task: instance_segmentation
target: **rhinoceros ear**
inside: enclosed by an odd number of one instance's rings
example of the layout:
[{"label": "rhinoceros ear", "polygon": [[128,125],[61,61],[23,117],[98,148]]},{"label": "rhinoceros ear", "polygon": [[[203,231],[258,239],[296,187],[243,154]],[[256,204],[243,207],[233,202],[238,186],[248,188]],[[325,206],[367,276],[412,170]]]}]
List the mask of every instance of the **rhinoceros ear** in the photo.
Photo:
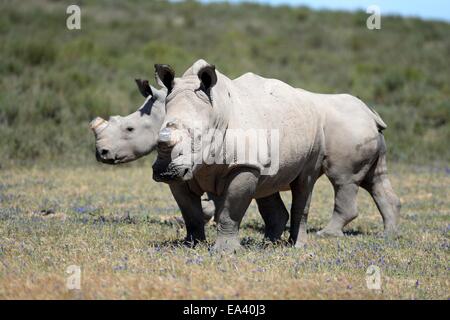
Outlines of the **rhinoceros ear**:
[{"label": "rhinoceros ear", "polygon": [[175,73],[171,66],[170,65],[162,64],[155,64],[155,78],[159,85],[166,87],[169,93],[172,90],[173,86],[173,81],[175,77]]},{"label": "rhinoceros ear", "polygon": [[146,98],[153,95],[153,93],[150,86],[148,80],[135,79],[135,81],[141,94]]},{"label": "rhinoceros ear", "polygon": [[206,65],[199,70],[197,74],[201,82],[202,88],[205,92],[209,94],[210,90],[217,82],[217,76],[216,72],[215,67],[214,65]]}]

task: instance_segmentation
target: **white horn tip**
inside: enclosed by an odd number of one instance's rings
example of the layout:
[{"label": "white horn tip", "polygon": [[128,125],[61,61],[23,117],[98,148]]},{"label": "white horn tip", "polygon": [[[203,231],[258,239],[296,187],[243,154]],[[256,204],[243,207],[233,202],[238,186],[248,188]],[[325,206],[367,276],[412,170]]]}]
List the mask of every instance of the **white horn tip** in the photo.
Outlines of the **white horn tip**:
[{"label": "white horn tip", "polygon": [[100,117],[96,117],[95,119],[90,122],[90,128],[94,131],[96,131],[101,128],[99,127],[104,127],[107,123],[108,122]]}]

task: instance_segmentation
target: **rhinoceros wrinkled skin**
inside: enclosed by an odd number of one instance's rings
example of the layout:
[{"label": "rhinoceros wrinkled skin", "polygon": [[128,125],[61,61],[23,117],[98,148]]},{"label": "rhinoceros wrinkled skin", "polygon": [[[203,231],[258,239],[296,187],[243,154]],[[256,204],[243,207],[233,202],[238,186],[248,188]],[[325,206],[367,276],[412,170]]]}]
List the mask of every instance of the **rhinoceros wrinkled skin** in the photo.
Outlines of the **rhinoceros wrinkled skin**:
[{"label": "rhinoceros wrinkled skin", "polygon": [[[206,192],[211,193],[215,206],[215,219],[218,225],[218,236],[213,249],[217,251],[233,251],[240,247],[238,232],[241,221],[252,199],[264,199],[290,189],[292,193],[290,240],[297,247],[305,246],[307,235],[306,230],[308,213],[313,187],[317,179],[324,174],[330,179],[335,191],[335,206],[331,221],[319,234],[324,235],[342,235],[342,228],[357,216],[356,198],[359,187],[366,189],[372,196],[382,216],[386,234],[396,233],[400,203],[391,186],[386,170],[386,148],[382,131],[386,126],[379,116],[358,99],[348,94],[325,95],[294,88],[280,81],[248,73],[234,80],[229,79],[204,60],[198,60],[179,78],[175,78],[173,70],[168,65],[155,65],[157,81],[168,89],[165,118],[160,133],[162,137],[158,145],[158,157],[153,167],[154,180],[168,183],[186,221],[188,237],[198,240],[204,239],[204,226],[201,220],[200,195]],[[278,170],[272,174],[262,174],[267,162],[237,163],[225,153],[226,163],[205,163],[201,161],[202,153],[200,146],[209,136],[205,133],[211,130],[224,133],[223,143],[228,143],[230,130],[274,129],[279,131]],[[217,143],[216,139],[208,144]]]},{"label": "rhinoceros wrinkled skin", "polygon": [[[159,131],[163,122],[165,113],[165,100],[167,92],[165,88],[159,90],[149,85],[147,80],[135,79],[141,93],[146,99],[142,106],[135,112],[123,117],[119,116],[110,117],[109,122],[103,119],[98,117],[91,121],[90,126],[95,136],[96,156],[97,160],[107,164],[116,165],[133,161],[151,153],[156,148]],[[258,208],[265,222],[265,238],[274,242],[280,239],[288,218],[288,214],[283,204],[279,194],[275,194],[257,201]],[[214,202],[205,194],[202,198],[201,204],[202,208],[204,222],[208,222],[214,215],[215,211]],[[192,238],[186,237],[187,242],[192,242]]]}]

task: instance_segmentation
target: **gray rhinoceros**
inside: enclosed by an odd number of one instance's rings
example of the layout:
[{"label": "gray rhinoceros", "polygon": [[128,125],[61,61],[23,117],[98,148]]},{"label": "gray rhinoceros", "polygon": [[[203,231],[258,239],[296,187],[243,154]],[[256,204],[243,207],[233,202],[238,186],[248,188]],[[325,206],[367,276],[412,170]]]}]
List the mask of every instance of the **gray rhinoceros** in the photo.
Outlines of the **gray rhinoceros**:
[{"label": "gray rhinoceros", "polygon": [[[186,221],[188,232],[195,238],[205,238],[201,218],[200,194],[207,192],[213,195],[218,226],[218,236],[213,249],[220,251],[240,248],[238,232],[241,221],[252,199],[263,199],[284,190],[291,190],[292,196],[290,239],[297,247],[306,244],[308,213],[313,187],[317,179],[324,174],[330,179],[335,191],[335,205],[332,219],[319,234],[342,235],[342,228],[357,216],[356,197],[360,185],[371,194],[382,216],[386,234],[396,233],[400,203],[391,186],[386,170],[386,148],[382,131],[386,126],[379,116],[358,99],[348,94],[331,95],[319,94],[293,88],[283,82],[248,73],[234,80],[229,79],[204,60],[198,60],[179,78],[175,78],[173,70],[168,65],[155,65],[158,82],[167,88],[166,113],[159,138],[157,159],[153,166],[155,180],[168,183]],[[219,161],[211,161],[211,154],[204,149],[217,150],[217,146],[234,146],[236,139],[234,132],[239,130],[250,131],[261,129],[278,132],[277,159],[264,157],[251,161],[236,161],[236,152],[221,151]],[[266,170],[272,159],[278,163],[277,171],[268,174]],[[261,146],[269,147],[273,142],[269,135]]]},{"label": "gray rhinoceros", "polygon": [[[159,90],[149,85],[148,80],[135,79],[139,90],[146,99],[142,105],[137,111],[123,117],[119,116],[112,116],[108,121],[98,117],[91,121],[90,126],[95,135],[96,157],[98,161],[108,164],[115,165],[130,162],[138,159],[150,153],[156,148],[159,131],[163,122],[165,114],[165,101],[167,90],[164,88]],[[257,201],[258,208],[265,222],[265,238],[274,242],[280,239],[286,225],[288,218],[288,214],[282,202],[280,195],[278,193]],[[203,216],[203,221],[209,221],[214,214],[215,210],[214,204],[205,194],[201,201]],[[186,239],[188,243],[193,241],[192,235],[189,231]],[[188,230],[190,230],[189,224],[187,224]]]},{"label": "gray rhinoceros", "polygon": [[145,97],[145,101],[138,110],[124,117],[118,116],[111,116],[108,121],[98,117],[91,121],[90,126],[95,135],[96,156],[98,161],[109,164],[117,164],[130,162],[140,158],[148,154],[154,150],[157,143],[158,133],[161,127],[165,114],[165,107],[164,103],[166,96],[166,89],[158,90],[150,86],[147,80],[135,79],[136,83],[141,94]]},{"label": "gray rhinoceros", "polygon": [[[165,115],[165,108],[166,88],[159,90],[149,85],[148,80],[135,79],[136,83],[140,92],[145,98],[144,103],[139,107],[137,111],[123,117],[119,116],[111,116],[108,121],[98,117],[91,121],[90,126],[95,135],[96,157],[99,162],[114,165],[130,162],[138,159],[151,153],[156,147],[158,135],[161,126]],[[214,204],[206,197],[202,197],[202,205],[205,222],[209,221],[214,214]]]}]

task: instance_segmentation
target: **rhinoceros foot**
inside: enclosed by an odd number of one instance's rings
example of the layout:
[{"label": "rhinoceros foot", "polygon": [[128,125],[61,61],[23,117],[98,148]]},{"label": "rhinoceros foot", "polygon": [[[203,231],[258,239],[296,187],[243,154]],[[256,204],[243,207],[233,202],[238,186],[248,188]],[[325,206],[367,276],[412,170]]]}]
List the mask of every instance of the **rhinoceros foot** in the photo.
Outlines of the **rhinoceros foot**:
[{"label": "rhinoceros foot", "polygon": [[390,241],[399,239],[401,236],[400,232],[399,232],[398,228],[394,227],[392,228],[385,228],[384,232],[384,236],[385,240]]},{"label": "rhinoceros foot", "polygon": [[242,247],[238,238],[236,237],[225,237],[221,238],[218,238],[215,243],[211,250],[212,253],[234,253],[241,249]]},{"label": "rhinoceros foot", "polygon": [[344,235],[345,234],[341,231],[343,230],[333,229],[329,229],[325,228],[317,232],[317,235],[321,237],[343,237]]},{"label": "rhinoceros foot", "polygon": [[308,246],[307,245],[306,241],[297,241],[294,245],[295,248],[300,249],[304,249]]},{"label": "rhinoceros foot", "polygon": [[204,234],[201,234],[196,236],[192,235],[187,235],[183,241],[183,245],[190,248],[194,248],[197,244],[202,243],[206,241]]}]

